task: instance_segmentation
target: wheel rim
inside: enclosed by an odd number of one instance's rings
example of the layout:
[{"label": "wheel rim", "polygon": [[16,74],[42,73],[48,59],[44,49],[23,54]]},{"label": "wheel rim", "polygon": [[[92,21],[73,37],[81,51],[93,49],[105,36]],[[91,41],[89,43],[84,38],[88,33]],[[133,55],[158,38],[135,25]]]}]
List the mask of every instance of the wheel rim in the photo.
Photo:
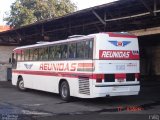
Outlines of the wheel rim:
[{"label": "wheel rim", "polygon": [[65,84],[63,84],[62,87],[62,95],[64,98],[67,97],[68,92],[67,88]]},{"label": "wheel rim", "polygon": [[24,87],[24,83],[22,79],[19,83],[19,88],[23,90],[26,89]]}]

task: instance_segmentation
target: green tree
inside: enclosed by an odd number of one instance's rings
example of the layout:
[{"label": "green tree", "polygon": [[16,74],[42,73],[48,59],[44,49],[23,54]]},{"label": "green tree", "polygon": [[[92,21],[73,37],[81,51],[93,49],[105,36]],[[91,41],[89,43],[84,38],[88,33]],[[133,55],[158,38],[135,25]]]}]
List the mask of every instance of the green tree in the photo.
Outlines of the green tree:
[{"label": "green tree", "polygon": [[15,28],[26,25],[39,21],[46,19],[49,19],[65,15],[66,14],[74,12],[77,8],[76,5],[69,0],[16,0],[11,6],[11,10],[9,15],[5,18],[3,19],[8,22],[6,23],[12,27],[16,27]]}]

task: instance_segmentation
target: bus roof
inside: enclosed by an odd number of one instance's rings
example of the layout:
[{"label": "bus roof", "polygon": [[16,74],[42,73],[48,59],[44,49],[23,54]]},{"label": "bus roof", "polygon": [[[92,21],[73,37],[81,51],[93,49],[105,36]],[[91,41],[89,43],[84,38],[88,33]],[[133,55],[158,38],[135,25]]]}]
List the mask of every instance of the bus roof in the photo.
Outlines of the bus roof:
[{"label": "bus roof", "polygon": [[60,43],[64,43],[74,41],[76,41],[88,38],[94,38],[96,34],[91,34],[93,35],[88,35],[80,37],[66,39],[64,40],[55,41],[49,42],[40,42],[36,44],[23,46],[15,48],[13,51],[15,50],[29,48],[35,48],[41,46],[46,46]]}]

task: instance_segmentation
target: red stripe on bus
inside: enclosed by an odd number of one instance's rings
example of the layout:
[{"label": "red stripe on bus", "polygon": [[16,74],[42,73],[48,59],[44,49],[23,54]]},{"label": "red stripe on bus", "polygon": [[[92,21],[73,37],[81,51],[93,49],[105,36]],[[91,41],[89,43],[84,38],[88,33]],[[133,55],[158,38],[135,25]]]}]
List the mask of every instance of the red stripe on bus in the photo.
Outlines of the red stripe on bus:
[{"label": "red stripe on bus", "polygon": [[78,63],[78,67],[79,67],[92,68],[94,64],[92,63]]},{"label": "red stripe on bus", "polygon": [[14,70],[12,71],[13,73],[22,74],[37,75],[49,76],[53,76],[66,77],[76,78],[83,77],[88,77],[92,79],[93,77],[93,75],[88,73],[89,74],[85,73],[76,73],[62,72],[56,72],[42,71],[33,71],[19,70]]},{"label": "red stripe on bus", "polygon": [[137,36],[133,35],[125,34],[121,33],[123,34],[111,32],[107,32],[107,33],[109,36],[110,37],[117,37],[130,38],[137,38]]},{"label": "red stripe on bus", "polygon": [[126,78],[126,74],[125,73],[123,74],[115,74],[115,79],[122,79]]}]

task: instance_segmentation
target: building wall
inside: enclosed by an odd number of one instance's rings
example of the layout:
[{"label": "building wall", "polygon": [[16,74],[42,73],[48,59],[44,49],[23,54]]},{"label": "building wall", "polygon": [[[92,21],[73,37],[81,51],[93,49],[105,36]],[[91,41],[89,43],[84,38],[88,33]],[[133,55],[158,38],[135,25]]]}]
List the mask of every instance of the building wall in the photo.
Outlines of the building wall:
[{"label": "building wall", "polygon": [[0,81],[7,81],[8,80],[7,75],[7,69],[11,68],[11,64],[9,64],[9,58],[10,58],[12,54],[12,50],[17,46],[0,46]]},{"label": "building wall", "polygon": [[11,56],[12,52],[12,50],[17,46],[0,46],[0,63],[6,63],[10,62],[8,61]]},{"label": "building wall", "polygon": [[152,51],[153,51],[152,64],[153,71],[155,74],[156,75],[160,75],[160,46],[155,46],[157,47],[154,47]]}]

